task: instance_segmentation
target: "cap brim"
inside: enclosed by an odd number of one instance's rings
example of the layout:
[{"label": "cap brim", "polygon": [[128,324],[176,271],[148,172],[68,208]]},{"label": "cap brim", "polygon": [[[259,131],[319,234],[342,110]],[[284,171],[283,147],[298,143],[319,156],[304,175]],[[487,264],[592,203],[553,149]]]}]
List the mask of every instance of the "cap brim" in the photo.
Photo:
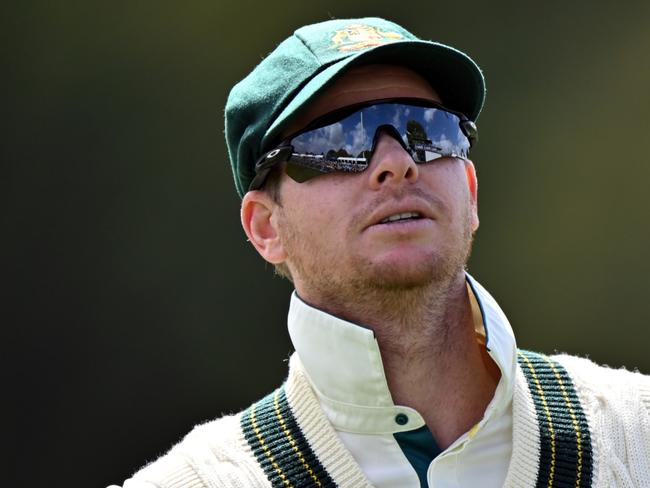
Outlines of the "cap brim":
[{"label": "cap brim", "polygon": [[467,55],[449,46],[429,41],[401,41],[382,45],[341,60],[330,65],[311,78],[297,93],[277,117],[267,131],[262,140],[262,148],[273,142],[295,113],[317,96],[320,92],[351,67],[372,63],[393,64],[405,66],[419,73],[434,87],[446,107],[464,114],[471,120],[475,121],[479,114],[485,98],[485,83],[480,69]]}]

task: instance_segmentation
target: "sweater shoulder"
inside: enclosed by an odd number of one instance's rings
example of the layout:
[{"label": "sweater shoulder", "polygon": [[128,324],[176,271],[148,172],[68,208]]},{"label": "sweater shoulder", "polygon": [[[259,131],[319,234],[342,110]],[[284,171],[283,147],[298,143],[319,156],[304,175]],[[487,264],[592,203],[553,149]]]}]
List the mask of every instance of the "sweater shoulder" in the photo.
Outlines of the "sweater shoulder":
[{"label": "sweater shoulder", "polygon": [[151,463],[143,467],[124,483],[123,488],[202,488],[215,486],[232,487],[257,486],[266,486],[268,482],[263,472],[256,462],[248,444],[245,439],[240,424],[241,413],[219,418],[196,426],[178,443],[165,454]]},{"label": "sweater shoulder", "polygon": [[595,363],[589,359],[565,354],[560,354],[551,357],[566,368],[574,382],[577,390],[587,390],[601,397],[606,397],[612,399],[617,398],[624,400],[631,396],[638,397],[645,407],[646,411],[650,414],[650,377],[637,371],[631,371],[624,368],[613,368]]}]

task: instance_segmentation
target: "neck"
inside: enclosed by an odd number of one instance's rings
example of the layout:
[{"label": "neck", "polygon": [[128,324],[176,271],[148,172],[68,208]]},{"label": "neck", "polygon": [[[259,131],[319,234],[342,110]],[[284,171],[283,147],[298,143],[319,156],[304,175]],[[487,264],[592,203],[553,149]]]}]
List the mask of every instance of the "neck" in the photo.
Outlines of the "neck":
[{"label": "neck", "polygon": [[[306,301],[323,310],[373,330],[380,349],[387,382],[395,404],[409,406],[421,413],[441,448],[445,448],[479,421],[493,396],[499,377],[498,369],[483,347],[477,344],[464,270],[445,280],[417,288],[396,290],[376,289],[353,294],[345,293],[319,294],[315,297],[297,291]],[[354,296],[354,300],[341,299],[345,297]]]}]

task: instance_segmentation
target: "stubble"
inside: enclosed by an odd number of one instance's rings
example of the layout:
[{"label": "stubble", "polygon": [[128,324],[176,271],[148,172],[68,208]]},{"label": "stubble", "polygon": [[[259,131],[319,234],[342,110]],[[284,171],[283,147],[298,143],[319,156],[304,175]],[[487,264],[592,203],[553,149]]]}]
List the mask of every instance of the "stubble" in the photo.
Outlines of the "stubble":
[{"label": "stubble", "polygon": [[[281,209],[279,222],[284,247],[290,257],[290,264],[298,292],[302,298],[321,309],[345,319],[376,330],[381,327],[385,343],[404,344],[403,337],[398,337],[406,332],[427,334],[441,346],[447,340],[448,332],[445,317],[449,316],[451,304],[450,297],[464,280],[464,270],[471,251],[473,234],[472,227],[471,206],[467,205],[457,222],[448,230],[453,237],[441,248],[432,250],[415,269],[405,270],[395,263],[375,263],[368,256],[340,253],[323,245],[316,235],[299,233]],[[390,323],[391,327],[381,326]]]}]

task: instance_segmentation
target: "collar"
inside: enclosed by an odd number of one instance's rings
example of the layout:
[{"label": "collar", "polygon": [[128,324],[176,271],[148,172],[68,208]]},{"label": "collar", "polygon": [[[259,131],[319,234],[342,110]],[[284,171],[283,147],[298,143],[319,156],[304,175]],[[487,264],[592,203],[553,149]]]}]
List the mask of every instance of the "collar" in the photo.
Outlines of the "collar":
[{"label": "collar", "polygon": [[[379,348],[373,331],[344,320],[308,305],[293,291],[288,318],[289,334],[301,362],[324,411],[336,429],[341,431],[370,434],[387,434],[413,430],[425,425],[424,418],[411,407],[394,405],[386,380]],[[484,332],[487,351],[501,371],[501,377],[493,399],[486,410],[483,420],[471,431],[474,432],[491,417],[508,407],[512,399],[516,367],[516,344],[511,326],[496,302],[482,286],[467,273],[466,278],[477,332]]]}]

